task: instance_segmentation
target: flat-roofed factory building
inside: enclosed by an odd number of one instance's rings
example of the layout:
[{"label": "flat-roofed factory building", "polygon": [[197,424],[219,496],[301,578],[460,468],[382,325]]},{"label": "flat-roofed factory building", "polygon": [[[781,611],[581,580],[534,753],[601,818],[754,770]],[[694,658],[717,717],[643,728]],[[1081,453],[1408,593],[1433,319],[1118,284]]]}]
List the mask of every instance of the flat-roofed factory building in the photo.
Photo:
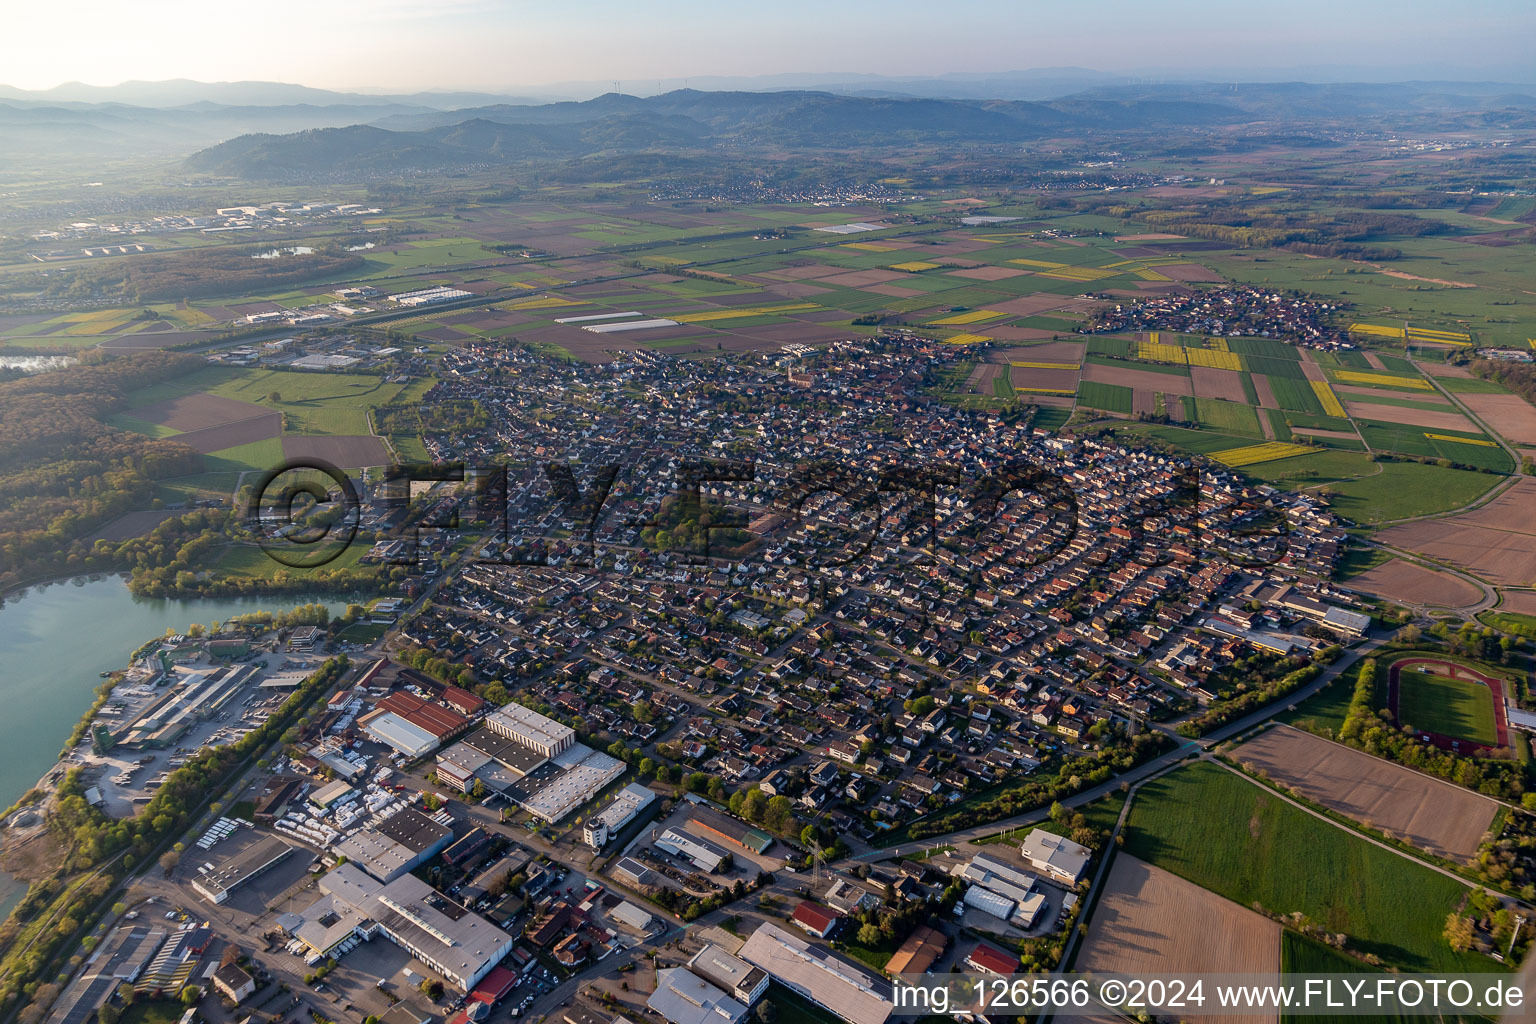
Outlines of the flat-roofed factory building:
[{"label": "flat-roofed factory building", "polygon": [[516,703],[510,703],[488,716],[484,722],[492,731],[541,754],[546,759],[554,757],[575,743],[574,730],[548,717]]},{"label": "flat-roofed factory building", "polygon": [[515,939],[490,921],[458,904],[409,873],[383,884],[352,863],[344,863],[319,879],[322,898],[298,915],[294,934],[317,952],[325,953],[355,932],[369,936],[380,933],[440,974],[459,991],[468,992],[504,958]]},{"label": "flat-roofed factory building", "polygon": [[355,863],[381,882],[390,882],[429,860],[448,846],[452,840],[452,829],[413,809],[405,808],[375,827],[359,830],[338,843],[334,851]]},{"label": "flat-roofed factory building", "polygon": [[215,905],[224,903],[233,891],[286,858],[294,848],[272,836],[263,836],[254,843],[210,870],[203,871],[192,880],[192,888]]},{"label": "flat-roofed factory building", "polygon": [[840,956],[824,945],[816,944],[769,923],[763,923],[748,938],[738,954],[741,959],[760,968],[772,979],[851,1024],[883,1024],[895,1009],[891,984],[860,965]]}]

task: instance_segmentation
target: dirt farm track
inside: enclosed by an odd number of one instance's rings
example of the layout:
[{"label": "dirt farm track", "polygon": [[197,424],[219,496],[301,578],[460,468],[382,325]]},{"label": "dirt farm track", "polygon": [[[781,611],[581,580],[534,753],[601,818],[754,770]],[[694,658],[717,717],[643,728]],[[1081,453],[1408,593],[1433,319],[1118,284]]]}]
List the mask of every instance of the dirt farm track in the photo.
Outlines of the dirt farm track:
[{"label": "dirt farm track", "polygon": [[1432,854],[1465,861],[1475,855],[1482,836],[1500,807],[1495,800],[1289,726],[1278,726],[1239,746],[1233,753],[1239,763],[1267,774],[1272,781],[1294,789],[1308,799],[1361,822],[1397,835]]}]

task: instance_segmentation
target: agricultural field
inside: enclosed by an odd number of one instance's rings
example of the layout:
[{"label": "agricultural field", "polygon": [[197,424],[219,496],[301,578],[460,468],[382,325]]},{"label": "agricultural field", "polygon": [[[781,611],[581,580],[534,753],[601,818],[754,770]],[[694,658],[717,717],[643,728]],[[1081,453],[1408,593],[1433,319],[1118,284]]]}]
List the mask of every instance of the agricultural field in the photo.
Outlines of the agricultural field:
[{"label": "agricultural field", "polygon": [[[1087,935],[1074,963],[1074,970],[1145,975],[1165,975],[1179,973],[1246,973],[1275,976],[1280,968],[1281,925],[1176,875],[1121,852],[1116,856],[1090,919]],[[1214,1016],[1202,1019],[1240,1021],[1266,1018]]]},{"label": "agricultural field", "polygon": [[[346,470],[358,471],[394,461],[384,439],[371,435],[369,409],[407,395],[419,395],[431,381],[389,382],[372,375],[213,367],[132,393],[125,408],[111,419],[112,426],[187,443],[205,455],[203,473],[162,482],[157,498],[170,504],[229,498],[242,480],[294,460],[319,459]],[[401,457],[425,458],[427,454],[417,438],[396,438]]]},{"label": "agricultural field", "polygon": [[1378,830],[1388,832],[1438,856],[1467,861],[1474,856],[1500,805],[1492,799],[1312,734],[1279,725],[1238,746],[1231,754],[1243,767],[1299,792],[1302,796]]},{"label": "agricultural field", "polygon": [[1243,907],[1257,906],[1277,915],[1299,912],[1327,930],[1346,934],[1348,948],[1380,957],[1383,962],[1414,970],[1491,971],[1499,968],[1481,954],[1452,952],[1442,934],[1446,916],[1461,905],[1467,886],[1369,842],[1351,832],[1289,804],[1270,791],[1211,763],[1196,763],[1142,786],[1133,803],[1123,851],[1182,877]]},{"label": "agricultural field", "polygon": [[1397,547],[1463,568],[1496,585],[1527,588],[1536,585],[1536,518],[1531,511],[1536,505],[1536,480],[1523,477],[1490,501],[1475,509],[1452,516],[1394,526],[1381,534],[1380,539]]},{"label": "agricultural field", "polygon": [[1482,598],[1482,591],[1463,579],[1401,558],[1392,557],[1346,579],[1350,589],[1396,603],[1454,609],[1472,606]]}]

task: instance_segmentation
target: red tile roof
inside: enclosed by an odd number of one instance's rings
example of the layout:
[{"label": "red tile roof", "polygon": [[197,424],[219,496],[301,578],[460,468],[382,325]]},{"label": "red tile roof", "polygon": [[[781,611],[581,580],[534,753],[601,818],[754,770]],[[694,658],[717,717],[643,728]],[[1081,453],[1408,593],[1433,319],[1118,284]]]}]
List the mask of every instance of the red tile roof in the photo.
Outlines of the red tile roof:
[{"label": "red tile roof", "polygon": [[447,739],[466,728],[469,723],[468,719],[446,708],[425,701],[409,693],[395,691],[377,702],[376,708],[390,711],[434,735],[440,740]]},{"label": "red tile roof", "polygon": [[804,900],[796,908],[792,916],[793,921],[819,935],[824,935],[840,918],[839,914],[827,907],[809,900]]},{"label": "red tile roof", "polygon": [[498,966],[492,969],[475,987],[468,998],[493,1006],[507,995],[518,982],[518,974],[504,967]]},{"label": "red tile roof", "polygon": [[996,974],[1009,975],[1019,972],[1020,961],[1017,956],[1005,952],[985,943],[980,943],[968,956],[966,962],[977,969]]}]

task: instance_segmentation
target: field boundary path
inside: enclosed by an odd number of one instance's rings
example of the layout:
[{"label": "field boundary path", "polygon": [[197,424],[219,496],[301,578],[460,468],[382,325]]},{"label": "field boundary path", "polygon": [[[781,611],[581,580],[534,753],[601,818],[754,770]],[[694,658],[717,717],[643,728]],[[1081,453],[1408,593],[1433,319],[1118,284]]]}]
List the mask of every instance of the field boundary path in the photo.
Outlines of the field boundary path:
[{"label": "field boundary path", "polygon": [[1417,361],[1409,357],[1408,361],[1436,390],[1444,396],[1472,422],[1497,442],[1500,447],[1511,457],[1514,468],[1510,474],[1511,478],[1517,478],[1521,476],[1522,457],[1501,434],[1491,428],[1487,422],[1474,412],[1449,389],[1443,386],[1439,379],[1424,370]]},{"label": "field boundary path", "polygon": [[1361,840],[1455,880],[1470,889],[1479,889],[1501,901],[1514,899],[1509,895],[1470,879],[1438,864],[1420,858],[1398,847],[1394,846],[1333,819],[1312,807],[1255,779],[1219,758],[1205,754],[1202,759],[1218,766],[1254,786],[1324,822]]}]

